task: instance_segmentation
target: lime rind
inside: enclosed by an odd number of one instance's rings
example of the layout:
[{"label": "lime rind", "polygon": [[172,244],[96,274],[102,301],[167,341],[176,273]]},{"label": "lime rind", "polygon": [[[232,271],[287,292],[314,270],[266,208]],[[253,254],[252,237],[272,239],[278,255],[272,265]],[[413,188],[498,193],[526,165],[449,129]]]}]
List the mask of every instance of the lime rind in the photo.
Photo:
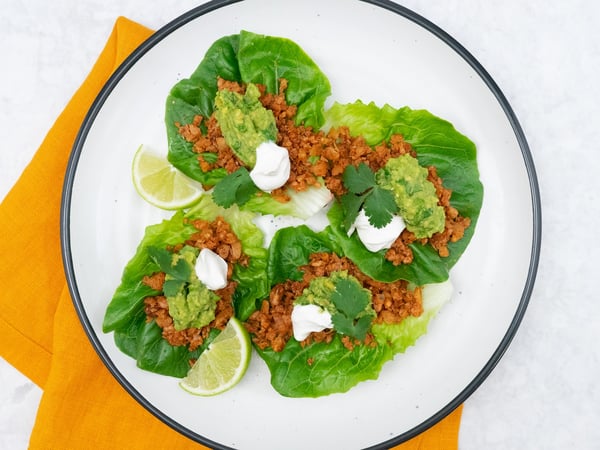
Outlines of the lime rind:
[{"label": "lime rind", "polygon": [[249,334],[240,321],[233,316],[225,329],[221,332],[201,355],[189,371],[186,377],[179,382],[180,386],[189,393],[200,396],[213,396],[224,392],[232,388],[240,382],[247,370],[251,355],[251,344]]},{"label": "lime rind", "polygon": [[200,183],[190,178],[171,165],[166,158],[147,145],[142,144],[137,149],[132,162],[132,180],[137,193],[147,202],[161,209],[168,210],[178,210],[188,208],[197,203],[204,193],[204,189]]}]

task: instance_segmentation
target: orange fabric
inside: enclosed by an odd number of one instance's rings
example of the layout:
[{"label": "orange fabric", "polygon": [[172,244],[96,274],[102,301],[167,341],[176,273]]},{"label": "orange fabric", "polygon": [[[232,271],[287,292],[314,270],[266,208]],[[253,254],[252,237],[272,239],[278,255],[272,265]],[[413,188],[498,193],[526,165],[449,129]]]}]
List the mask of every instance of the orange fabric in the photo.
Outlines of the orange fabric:
[{"label": "orange fabric", "polygon": [[[123,18],[119,18],[105,47],[87,78],[57,120],[21,177],[0,206],[0,265],[3,269],[0,273],[0,352],[3,357],[44,390],[30,441],[30,449],[72,449],[87,448],[104,449],[141,448],[199,449],[204,447],[189,440],[158,420],[137,403],[116,381],[102,363],[89,342],[79,322],[68,291],[62,268],[59,235],[59,214],[62,183],[70,150],[85,114],[100,89],[123,59],[151,34],[151,30]],[[456,449],[461,412],[460,408],[429,430],[397,448],[403,450],[427,449],[442,450]]]}]

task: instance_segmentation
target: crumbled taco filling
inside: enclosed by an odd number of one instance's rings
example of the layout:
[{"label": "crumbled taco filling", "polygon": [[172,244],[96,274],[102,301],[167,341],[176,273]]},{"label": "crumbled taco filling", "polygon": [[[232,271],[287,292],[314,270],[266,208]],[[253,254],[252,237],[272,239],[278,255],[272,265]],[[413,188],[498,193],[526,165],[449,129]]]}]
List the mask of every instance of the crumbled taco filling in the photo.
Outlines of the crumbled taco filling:
[{"label": "crumbled taco filling", "polygon": [[[321,186],[321,181],[336,197],[346,193],[342,178],[345,168],[349,165],[357,166],[363,162],[375,172],[384,166],[389,159],[408,154],[416,158],[416,152],[408,142],[399,134],[392,135],[388,141],[371,148],[362,136],[351,136],[348,127],[331,128],[328,132],[314,130],[310,127],[295,124],[296,106],[287,104],[285,96],[288,80],[280,79],[280,91],[276,94],[266,93],[264,85],[256,85],[261,92],[260,101],[264,107],[273,112],[278,130],[276,144],[286,148],[289,153],[291,165],[290,176],[284,187],[275,190],[270,194],[281,202],[290,201],[285,188],[303,191],[312,186]],[[230,174],[244,165],[227,145],[214,114],[207,118],[196,116],[191,124],[177,124],[180,134],[189,142],[193,143],[193,150],[197,153],[200,167],[205,172],[222,167]],[[440,206],[444,208],[445,218],[445,227],[443,231],[434,234],[429,238],[417,239],[423,244],[430,243],[443,258],[449,256],[448,243],[459,241],[470,224],[470,218],[462,217],[450,203],[451,191],[444,186],[434,166],[428,166],[428,179],[435,187]],[[386,254],[386,259],[395,265],[410,264],[414,258],[409,245],[417,240],[415,234],[405,229]],[[241,94],[245,93],[245,85],[236,82],[218,79],[218,88]]]}]

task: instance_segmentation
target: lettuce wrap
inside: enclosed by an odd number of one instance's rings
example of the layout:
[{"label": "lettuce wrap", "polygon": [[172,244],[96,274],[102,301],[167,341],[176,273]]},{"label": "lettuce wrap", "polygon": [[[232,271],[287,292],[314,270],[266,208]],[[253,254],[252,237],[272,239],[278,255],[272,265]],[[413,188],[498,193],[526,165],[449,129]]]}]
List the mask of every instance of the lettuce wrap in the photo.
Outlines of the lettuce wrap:
[{"label": "lettuce wrap", "polygon": [[312,60],[296,43],[284,38],[261,35],[242,30],[239,34],[224,37],[216,41],[208,50],[199,65],[189,78],[179,81],[171,90],[166,100],[165,119],[168,141],[168,159],[177,168],[190,177],[207,185],[213,185],[226,175],[225,170],[221,168],[203,172],[198,164],[197,154],[192,149],[192,144],[186,141],[180,134],[176,124],[191,124],[195,116],[209,117],[213,113],[218,77],[231,81],[263,84],[269,93],[278,94],[280,79],[285,78],[288,82],[286,93],[287,102],[298,107],[296,122],[319,129],[324,124],[324,104],[331,91],[329,81]]},{"label": "lettuce wrap", "polygon": [[[340,334],[336,334],[330,343],[319,342],[303,346],[292,337],[282,351],[277,352],[270,348],[263,349],[257,348],[258,353],[265,361],[271,372],[271,384],[281,395],[292,397],[317,397],[334,393],[343,393],[362,381],[377,379],[383,365],[397,354],[403,352],[415,343],[419,337],[426,333],[428,323],[451,296],[451,285],[447,282],[425,286],[423,296],[423,313],[418,317],[408,317],[398,324],[373,324],[371,330],[377,342],[376,346],[357,345],[350,351],[342,343]],[[268,265],[268,283],[272,286],[290,279],[301,280],[303,274],[299,268],[308,263],[310,255],[314,253],[327,252],[341,253],[336,237],[327,230],[317,233],[303,225],[281,229],[275,235],[269,248]]]},{"label": "lettuce wrap", "polygon": [[383,281],[393,281],[397,279],[406,279],[419,285],[445,281],[449,276],[449,271],[462,255],[471,239],[475,230],[483,199],[483,187],[479,179],[476,146],[471,140],[456,130],[450,122],[440,118],[425,110],[414,110],[408,107],[396,108],[389,105],[379,107],[373,103],[366,104],[360,101],[350,104],[335,103],[326,112],[328,126],[347,126],[353,135],[362,135],[371,147],[388,140],[392,134],[401,134],[408,143],[415,149],[419,163],[423,167],[434,166],[443,181],[444,186],[452,190],[451,204],[464,217],[470,218],[471,222],[462,239],[448,244],[450,256],[441,258],[432,247],[416,242],[410,245],[416,260],[412,264],[395,266],[384,260],[382,251],[379,267],[375,267],[374,254],[369,255],[355,236],[348,239],[341,225],[343,218],[339,209],[332,209],[330,216],[333,231],[343,243],[345,254],[359,264],[365,273]]},{"label": "lettuce wrap", "polygon": [[114,332],[115,343],[119,349],[136,360],[139,368],[157,373],[181,378],[188,373],[190,359],[196,359],[218,333],[216,329],[202,346],[191,352],[184,346],[172,346],[161,335],[162,331],[155,321],[147,322],[144,310],[144,298],[161,294],[142,282],[143,277],[157,272],[161,269],[151,256],[149,249],[156,247],[162,248],[181,244],[197,230],[189,223],[187,219],[201,219],[212,222],[220,215],[230,226],[242,243],[243,252],[250,257],[248,266],[236,265],[231,278],[239,283],[233,297],[235,315],[243,320],[256,308],[256,300],[268,295],[268,287],[266,274],[267,252],[262,246],[263,240],[262,232],[252,223],[253,214],[241,211],[235,207],[224,209],[215,205],[210,196],[206,195],[188,212],[178,211],[169,219],[157,224],[148,226],[135,254],[125,267],[120,284],[117,288],[106,310],[103,325],[103,332]]}]

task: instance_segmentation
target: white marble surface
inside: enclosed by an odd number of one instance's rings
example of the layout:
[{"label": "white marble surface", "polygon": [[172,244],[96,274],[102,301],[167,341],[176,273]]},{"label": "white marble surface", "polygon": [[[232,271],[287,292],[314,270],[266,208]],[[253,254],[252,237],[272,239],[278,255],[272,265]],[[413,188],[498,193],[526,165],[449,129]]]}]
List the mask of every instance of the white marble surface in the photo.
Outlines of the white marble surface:
[{"label": "white marble surface", "polygon": [[[537,168],[542,195],[543,225],[543,248],[537,281],[528,311],[508,351],[485,382],[466,402],[460,434],[460,450],[499,449],[600,449],[600,369],[598,288],[593,284],[598,278],[594,254],[600,247],[593,224],[600,220],[599,197],[600,181],[600,89],[597,81],[600,70],[600,47],[597,28],[600,23],[600,3],[590,0],[564,2],[557,0],[482,2],[473,0],[427,1],[407,0],[401,3],[442,27],[468,49],[492,75],[512,105],[527,136]],[[118,14],[126,16],[155,29],[200,2],[188,0],[162,0],[151,4],[141,0],[80,0],[31,1],[3,0],[0,15],[0,149],[0,199],[6,194],[33,155],[54,120],[84,78],[101,49]],[[4,361],[0,361],[0,449],[26,449],[42,391]]]}]

